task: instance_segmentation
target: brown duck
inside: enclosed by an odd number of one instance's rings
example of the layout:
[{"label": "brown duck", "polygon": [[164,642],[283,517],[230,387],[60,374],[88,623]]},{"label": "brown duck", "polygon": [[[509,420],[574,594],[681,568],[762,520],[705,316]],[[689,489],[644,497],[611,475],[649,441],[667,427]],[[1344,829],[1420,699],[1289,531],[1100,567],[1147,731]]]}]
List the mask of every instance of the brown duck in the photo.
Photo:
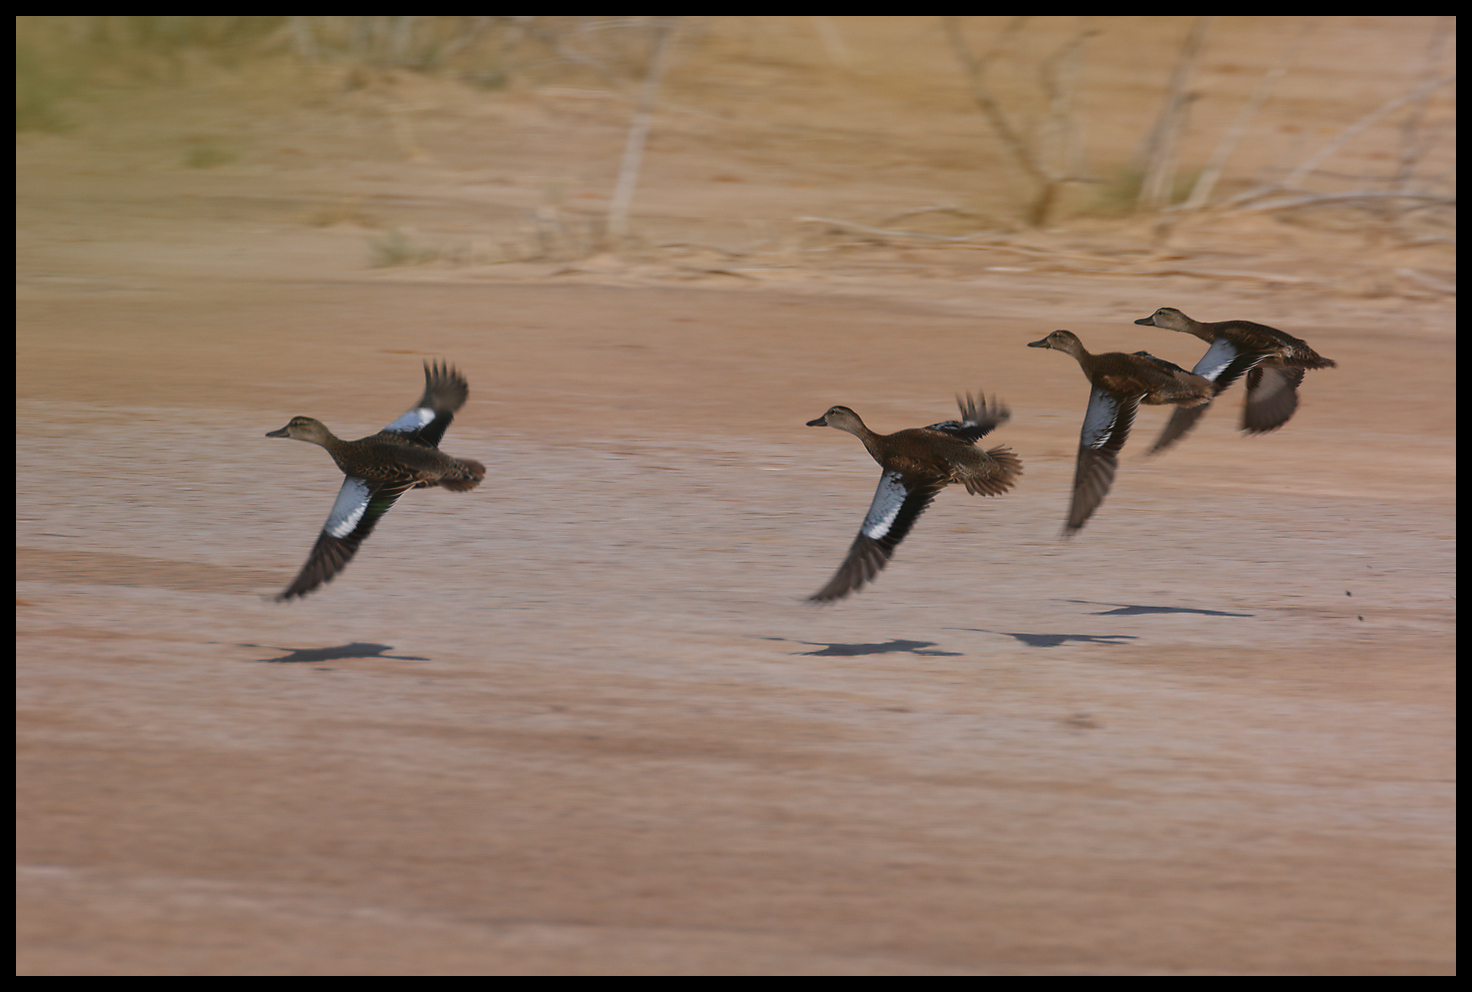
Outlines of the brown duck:
[{"label": "brown duck", "polygon": [[[1166,307],[1133,323],[1192,334],[1211,345],[1192,371],[1213,382],[1213,398],[1246,373],[1246,394],[1241,429],[1248,434],[1266,433],[1282,426],[1293,415],[1299,402],[1296,391],[1307,369],[1335,368],[1337,363],[1318,354],[1306,342],[1274,328],[1248,321],[1235,320],[1207,323],[1194,320],[1175,308]],[[1148,453],[1160,452],[1189,431],[1206,410],[1206,405],[1177,409]]]},{"label": "brown duck", "polygon": [[485,466],[475,460],[456,459],[437,448],[455,413],[468,398],[468,383],[452,366],[425,363],[426,390],[417,404],[378,433],[352,442],[337,438],[319,420],[296,416],[284,427],[264,435],[308,441],[326,449],[346,477],[325,524],[301,572],[277,600],[301,597],[340,573],[379,520],[402,494],[412,488],[441,487],[456,491],[476,489],[485,475]]},{"label": "brown duck", "polygon": [[1028,347],[1058,350],[1072,355],[1079,363],[1092,388],[1083,423],[1071,504],[1063,532],[1066,538],[1080,530],[1108,493],[1116,471],[1118,454],[1127,439],[1139,404],[1175,404],[1186,408],[1210,402],[1212,384],[1206,379],[1145,352],[1089,354],[1075,334],[1066,330],[1056,330],[1042,340],[1028,343]]},{"label": "brown duck", "polygon": [[870,431],[851,408],[836,405],[807,426],[830,426],[856,435],[883,470],[871,506],[845,559],[831,580],[809,599],[820,603],[842,598],[875,578],[923,511],[946,485],[959,482],[972,494],[995,496],[1009,490],[1023,471],[1020,459],[1005,445],[982,451],[975,443],[1011,417],[1008,409],[994,401],[989,408],[984,398],[977,399],[956,397],[962,419],[884,435]]}]

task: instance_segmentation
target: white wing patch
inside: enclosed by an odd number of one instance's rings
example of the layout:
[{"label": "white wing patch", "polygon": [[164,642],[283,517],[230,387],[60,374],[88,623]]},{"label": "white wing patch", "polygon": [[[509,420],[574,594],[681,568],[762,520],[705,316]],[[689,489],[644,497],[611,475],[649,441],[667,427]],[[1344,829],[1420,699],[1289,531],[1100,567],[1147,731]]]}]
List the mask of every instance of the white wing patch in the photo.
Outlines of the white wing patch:
[{"label": "white wing patch", "polygon": [[435,411],[428,407],[418,407],[408,411],[384,428],[385,431],[397,433],[411,433],[420,429],[431,422],[435,417]]},{"label": "white wing patch", "polygon": [[370,484],[364,479],[348,476],[344,481],[324,527],[325,531],[334,538],[341,539],[352,533],[362,519],[368,506],[371,494]]},{"label": "white wing patch", "polygon": [[900,473],[887,471],[882,475],[868,512],[861,527],[861,533],[872,540],[880,540],[888,534],[909,493],[903,484]]}]

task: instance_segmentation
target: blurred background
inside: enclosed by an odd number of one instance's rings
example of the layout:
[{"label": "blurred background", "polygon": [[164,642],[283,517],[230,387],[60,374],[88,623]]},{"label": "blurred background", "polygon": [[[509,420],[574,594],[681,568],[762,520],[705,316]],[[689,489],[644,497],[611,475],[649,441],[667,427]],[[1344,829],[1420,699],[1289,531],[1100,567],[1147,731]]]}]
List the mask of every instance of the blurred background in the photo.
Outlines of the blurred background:
[{"label": "blurred background", "polygon": [[[1314,277],[1359,294],[1447,292],[1455,200],[1455,19],[1431,17],[953,17],[97,17],[17,18],[17,124],[22,210],[31,191],[28,156],[65,135],[70,156],[101,156],[141,182],[162,172],[179,184],[177,206],[321,228],[356,227],[374,265],[478,265],[586,259],[609,249],[670,266],[733,271],[852,262],[871,248],[972,248],[1041,232],[1125,239],[1102,259],[1052,257],[1060,267],[1120,266],[1123,248],[1190,247],[1200,238],[1296,238],[1306,254],[1334,256]],[[237,191],[234,203],[194,199],[227,184]]]}]

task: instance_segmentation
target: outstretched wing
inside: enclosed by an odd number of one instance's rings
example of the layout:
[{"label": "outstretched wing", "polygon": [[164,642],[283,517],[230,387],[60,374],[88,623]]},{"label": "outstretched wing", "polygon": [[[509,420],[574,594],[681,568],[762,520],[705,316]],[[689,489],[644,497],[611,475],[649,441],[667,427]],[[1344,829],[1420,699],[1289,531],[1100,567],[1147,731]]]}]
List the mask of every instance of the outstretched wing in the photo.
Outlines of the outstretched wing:
[{"label": "outstretched wing", "polygon": [[1261,365],[1252,369],[1247,378],[1247,397],[1243,412],[1242,429],[1252,434],[1269,432],[1282,426],[1294,413],[1298,404],[1296,389],[1304,377],[1304,369],[1299,367],[1281,367]]},{"label": "outstretched wing", "polygon": [[1117,399],[1110,391],[1095,387],[1091,392],[1082,430],[1072,500],[1063,536],[1070,536],[1081,528],[1102,501],[1111,486],[1117,467],[1118,454],[1128,437],[1139,402],[1138,396]]},{"label": "outstretched wing", "polygon": [[1254,369],[1269,356],[1270,352],[1246,350],[1241,349],[1226,338],[1218,338],[1193,368],[1191,372],[1212,381],[1214,395],[1218,395],[1249,370]]},{"label": "outstretched wing", "polygon": [[935,479],[906,482],[898,472],[885,471],[882,475],[865,519],[843,562],[831,580],[811,597],[811,601],[824,602],[842,598],[872,580],[887,563],[897,545],[903,540],[919,516],[946,484],[944,480]]},{"label": "outstretched wing", "polygon": [[332,579],[344,569],[361,543],[372,531],[377,522],[403,493],[416,485],[413,479],[384,482],[371,481],[350,476],[345,478],[328,518],[306,562],[295,580],[277,599],[283,601],[302,596]]},{"label": "outstretched wing", "polygon": [[962,420],[947,421],[931,425],[927,429],[943,432],[972,443],[976,442],[1010,419],[1010,410],[993,397],[992,404],[988,405],[983,394],[973,398],[969,393],[963,398],[960,394],[956,398]]},{"label": "outstretched wing", "polygon": [[454,414],[468,398],[468,383],[456,369],[441,362],[432,364],[425,362],[426,387],[423,395],[416,405],[384,427],[382,431],[399,435],[404,439],[431,447],[437,447],[453,419]]},{"label": "outstretched wing", "polygon": [[[1215,341],[1191,371],[1211,381],[1213,385],[1213,396],[1218,395],[1244,374],[1248,374],[1248,409],[1253,405],[1254,385],[1262,376],[1261,363],[1270,355],[1266,352],[1241,350],[1224,336]],[[1147,454],[1153,454],[1165,449],[1193,428],[1208,408],[1209,403],[1193,407],[1177,407],[1154,444],[1147,450]],[[1278,412],[1278,403],[1270,402],[1264,405],[1263,420],[1268,420]],[[1244,410],[1244,430],[1246,421],[1251,415]],[[1295,397],[1291,406],[1297,406]]]}]

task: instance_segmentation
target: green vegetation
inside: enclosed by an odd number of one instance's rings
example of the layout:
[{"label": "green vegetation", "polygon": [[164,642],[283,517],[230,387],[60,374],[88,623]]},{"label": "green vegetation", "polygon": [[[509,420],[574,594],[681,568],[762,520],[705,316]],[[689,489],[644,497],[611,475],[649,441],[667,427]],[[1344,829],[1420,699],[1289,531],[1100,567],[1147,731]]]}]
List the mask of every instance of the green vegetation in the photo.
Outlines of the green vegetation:
[{"label": "green vegetation", "polygon": [[76,75],[54,68],[35,48],[16,39],[16,131],[62,131],[70,125],[70,120],[60,107],[61,101],[73,94],[78,86]]}]

